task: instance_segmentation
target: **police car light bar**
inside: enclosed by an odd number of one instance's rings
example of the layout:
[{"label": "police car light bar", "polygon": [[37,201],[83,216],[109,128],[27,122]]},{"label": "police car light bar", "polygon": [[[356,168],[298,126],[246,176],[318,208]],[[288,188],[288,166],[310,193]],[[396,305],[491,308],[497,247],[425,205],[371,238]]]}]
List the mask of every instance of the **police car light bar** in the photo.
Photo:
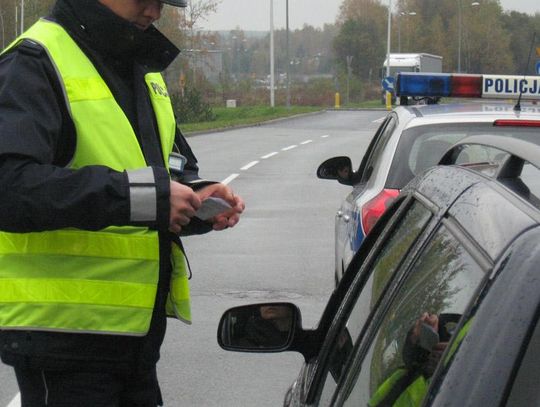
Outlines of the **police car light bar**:
[{"label": "police car light bar", "polygon": [[396,89],[397,96],[421,97],[452,97],[475,98],[518,98],[521,92],[523,99],[540,99],[540,76],[483,75],[461,74],[404,73],[398,73]]}]

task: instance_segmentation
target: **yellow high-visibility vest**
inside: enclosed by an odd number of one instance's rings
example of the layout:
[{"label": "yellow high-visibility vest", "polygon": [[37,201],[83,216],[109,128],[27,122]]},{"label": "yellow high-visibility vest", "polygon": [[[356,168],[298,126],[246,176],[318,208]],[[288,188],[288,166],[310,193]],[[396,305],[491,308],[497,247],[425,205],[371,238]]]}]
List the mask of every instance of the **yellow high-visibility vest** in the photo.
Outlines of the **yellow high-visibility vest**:
[{"label": "yellow high-visibility vest", "polygon": [[[52,231],[29,233],[0,233],[0,329],[13,329],[142,336],[148,332],[156,295],[159,272],[159,241],[157,232],[144,227],[109,227],[99,231],[86,231],[72,228]],[[66,98],[66,104],[76,128],[76,149],[70,168],[77,169],[89,165],[103,165],[118,171],[149,170],[133,129],[108,87],[91,62],[61,26],[47,20],[40,20],[13,42],[4,52],[26,39],[39,43],[47,53],[56,70]],[[156,117],[165,165],[173,148],[176,124],[166,86],[160,73],[149,73],[144,78]],[[176,245],[172,245],[173,269],[167,309],[177,317],[187,322],[191,321],[189,288],[184,255]]]}]

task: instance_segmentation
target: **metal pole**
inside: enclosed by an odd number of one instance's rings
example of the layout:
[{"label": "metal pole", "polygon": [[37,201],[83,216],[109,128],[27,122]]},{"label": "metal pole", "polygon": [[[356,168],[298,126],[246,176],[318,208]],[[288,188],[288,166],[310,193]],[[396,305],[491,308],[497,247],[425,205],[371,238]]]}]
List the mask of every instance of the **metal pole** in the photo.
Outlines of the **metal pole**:
[{"label": "metal pole", "polygon": [[398,15],[397,13],[398,31],[398,53],[401,53],[401,19],[403,15],[403,13],[399,13]]},{"label": "metal pole", "polygon": [[22,34],[24,31],[24,0],[21,0],[21,6],[20,23],[20,33]]},{"label": "metal pole", "polygon": [[15,25],[14,23],[15,31],[15,37],[19,36],[18,35],[18,6],[15,6]]},{"label": "metal pole", "polygon": [[461,56],[462,26],[462,4],[461,0],[458,0],[458,73],[461,73]]},{"label": "metal pole", "polygon": [[290,81],[290,67],[291,63],[290,58],[289,33],[289,0],[286,0],[286,62],[287,60],[286,73],[287,78],[286,87],[287,92],[286,101],[286,105],[287,109],[290,109],[291,105]]},{"label": "metal pole", "polygon": [[387,56],[386,54],[387,59],[386,76],[390,76],[390,61],[391,39],[391,16],[392,4],[392,0],[389,0],[388,16],[387,33]]},{"label": "metal pole", "polygon": [[275,107],[275,92],[274,63],[274,37],[273,4],[273,0],[270,0],[270,82],[271,94],[270,92],[271,98],[271,107]]},{"label": "metal pole", "polygon": [[4,24],[3,11],[0,11],[0,18],[2,25],[2,51],[5,47],[5,31]]},{"label": "metal pole", "polygon": [[[387,36],[387,54],[386,58],[387,62],[386,71],[386,77],[390,77],[390,63],[391,41],[391,26],[392,4],[392,0],[389,0],[388,13]],[[385,94],[385,104],[387,109],[391,111],[392,105],[392,98],[390,92],[386,91]]]}]

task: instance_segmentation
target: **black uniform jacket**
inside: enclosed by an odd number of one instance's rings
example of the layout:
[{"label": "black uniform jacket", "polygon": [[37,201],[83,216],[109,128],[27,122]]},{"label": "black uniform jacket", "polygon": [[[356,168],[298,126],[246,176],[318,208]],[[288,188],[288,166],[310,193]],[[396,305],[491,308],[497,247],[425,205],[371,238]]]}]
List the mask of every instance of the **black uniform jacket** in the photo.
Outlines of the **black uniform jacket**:
[{"label": "black uniform jacket", "polygon": [[[15,232],[32,232],[72,227],[88,230],[98,230],[111,225],[130,225],[129,185],[127,175],[102,166],[89,166],[76,171],[66,168],[74,152],[75,132],[56,73],[45,51],[39,45],[25,40],[19,47],[0,58],[0,230]],[[169,176],[164,166],[154,115],[143,78],[145,73],[164,70],[179,53],[178,49],[153,27],[143,32],[94,0],[58,0],[49,19],[58,22],[67,30],[94,64],[128,118],[137,136],[147,163],[154,170],[157,194],[157,219],[145,225],[160,231],[160,281],[150,331],[146,337],[140,338],[121,336],[15,331],[1,331],[0,336],[1,359],[7,364],[50,369],[78,369],[82,363],[88,369],[127,369],[152,367],[157,362],[166,324],[164,308],[170,273],[170,241],[178,238],[167,232],[169,220]],[[188,160],[182,182],[197,188],[208,183],[199,179],[197,161],[183,136],[177,131],[176,147]],[[191,222],[191,233],[203,233],[211,229],[207,224]]]}]

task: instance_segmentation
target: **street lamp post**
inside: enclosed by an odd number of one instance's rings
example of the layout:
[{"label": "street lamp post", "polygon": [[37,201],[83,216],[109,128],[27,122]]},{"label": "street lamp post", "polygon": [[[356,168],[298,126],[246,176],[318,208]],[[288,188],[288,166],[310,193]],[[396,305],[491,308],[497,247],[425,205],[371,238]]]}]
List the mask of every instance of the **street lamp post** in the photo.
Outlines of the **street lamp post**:
[{"label": "street lamp post", "polygon": [[458,73],[461,73],[461,47],[462,27],[462,0],[458,0]]},{"label": "street lamp post", "polygon": [[413,11],[409,12],[400,12],[398,16],[398,52],[401,52],[401,18],[407,16],[415,16],[417,13]]},{"label": "street lamp post", "polygon": [[3,11],[0,11],[0,21],[2,25],[2,51],[5,47],[5,31],[4,24]]},{"label": "street lamp post", "polygon": [[270,0],[270,89],[271,107],[275,107],[275,91],[274,86],[275,88],[274,67],[274,27],[273,14],[274,16],[273,9],[273,0]]},{"label": "street lamp post", "polygon": [[[458,73],[461,73],[461,58],[462,38],[462,0],[458,0]],[[470,6],[475,7],[480,5],[480,3],[476,1],[470,4]]]},{"label": "street lamp post", "polygon": [[391,39],[391,18],[392,4],[392,0],[389,0],[388,12],[387,33],[387,52],[386,59],[387,57],[386,76],[390,76],[390,65],[389,61],[390,61]]},{"label": "street lamp post", "polygon": [[290,109],[291,105],[290,81],[290,67],[291,63],[290,59],[289,26],[289,0],[286,0],[286,62],[287,60],[286,73],[287,78],[286,81],[286,93],[287,91],[286,100],[286,105],[287,109]]},{"label": "street lamp post", "polygon": [[24,31],[24,0],[21,0],[21,7],[20,24],[20,33],[22,34]]}]

